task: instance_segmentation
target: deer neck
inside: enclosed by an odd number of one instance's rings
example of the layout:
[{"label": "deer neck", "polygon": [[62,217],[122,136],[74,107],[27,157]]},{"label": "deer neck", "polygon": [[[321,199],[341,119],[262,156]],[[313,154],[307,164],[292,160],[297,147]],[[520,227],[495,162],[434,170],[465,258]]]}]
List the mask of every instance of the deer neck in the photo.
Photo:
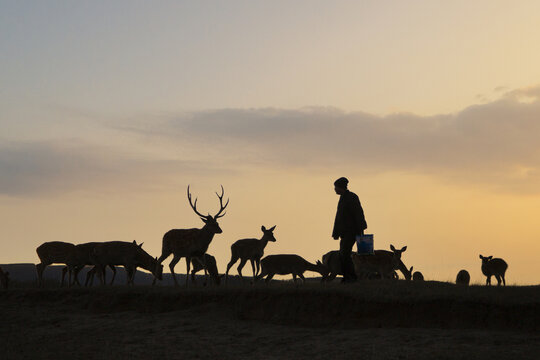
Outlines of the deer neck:
[{"label": "deer neck", "polygon": [[267,245],[268,244],[268,240],[263,238],[259,239],[259,247],[260,251],[263,251]]},{"label": "deer neck", "polygon": [[215,234],[213,231],[211,231],[206,225],[201,229],[200,234],[199,243],[202,247],[207,248],[212,240]]}]

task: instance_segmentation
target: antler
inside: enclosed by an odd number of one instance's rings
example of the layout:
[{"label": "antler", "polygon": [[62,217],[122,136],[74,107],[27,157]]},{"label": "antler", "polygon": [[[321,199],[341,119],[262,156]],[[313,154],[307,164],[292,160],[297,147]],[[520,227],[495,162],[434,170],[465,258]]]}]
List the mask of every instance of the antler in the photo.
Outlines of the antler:
[{"label": "antler", "polygon": [[221,196],[216,192],[217,197],[218,196],[220,203],[220,209],[216,215],[215,214],[214,218],[217,219],[224,216],[227,213],[222,213],[228,205],[230,200],[229,198],[224,206],[223,207],[223,203],[224,189],[222,185],[221,186],[222,193]]},{"label": "antler", "polygon": [[204,219],[206,219],[209,217],[207,216],[202,214],[196,209],[197,199],[197,197],[194,202],[195,203],[192,203],[190,190],[190,185],[188,185],[187,190],[187,194],[189,202],[189,203],[191,207],[197,215]]}]

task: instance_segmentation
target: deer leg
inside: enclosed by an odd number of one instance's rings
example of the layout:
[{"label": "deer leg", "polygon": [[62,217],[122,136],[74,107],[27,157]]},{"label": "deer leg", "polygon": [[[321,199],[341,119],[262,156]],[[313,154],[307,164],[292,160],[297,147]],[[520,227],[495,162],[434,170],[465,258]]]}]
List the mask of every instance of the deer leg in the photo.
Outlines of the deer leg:
[{"label": "deer leg", "polygon": [[44,269],[47,265],[42,264],[44,263],[38,263],[40,264],[36,264],[36,268],[38,276],[38,284],[41,288],[43,285],[43,275]]},{"label": "deer leg", "polygon": [[503,285],[506,286],[505,278],[505,274],[504,273],[500,276],[502,277]]},{"label": "deer leg", "polygon": [[231,258],[230,262],[228,263],[226,273],[225,272],[226,280],[226,285],[228,281],[228,274],[231,267],[235,264],[238,259],[239,258],[233,255]]},{"label": "deer leg", "polygon": [[[61,285],[59,286],[63,287],[64,285],[65,277],[67,270],[68,272],[68,267],[66,266],[67,267],[62,268],[62,272]],[[70,280],[69,278],[68,280]]]},{"label": "deer leg", "polygon": [[269,273],[265,280],[265,283],[268,284],[271,280],[275,274],[273,273]]},{"label": "deer leg", "polygon": [[87,272],[86,277],[85,283],[85,287],[89,286],[89,282],[91,287],[93,285],[93,281],[94,275],[96,271],[96,267],[95,266]]},{"label": "deer leg", "polygon": [[186,268],[187,266],[186,276],[185,287],[187,288],[189,284],[188,277],[189,277],[191,262],[191,257],[186,257]]},{"label": "deer leg", "polygon": [[297,277],[296,273],[292,273],[294,283],[296,284],[297,282]]},{"label": "deer leg", "polygon": [[306,281],[306,280],[302,273],[299,273],[298,275],[302,280],[305,285]]},{"label": "deer leg", "polygon": [[113,274],[112,278],[110,282],[110,285],[113,285],[116,275],[116,269],[114,265],[108,265],[110,269],[111,269]]},{"label": "deer leg", "polygon": [[174,268],[179,261],[180,259],[180,257],[175,255],[174,256],[172,260],[169,265],[170,270],[175,284],[175,286],[179,286],[179,285],[174,272]]},{"label": "deer leg", "polygon": [[260,258],[259,258],[255,260],[256,264],[256,274],[259,274],[260,270]]},{"label": "deer leg", "polygon": [[240,263],[237,269],[238,270],[238,274],[243,282],[242,269],[246,263],[247,261],[247,259],[241,259]]},{"label": "deer leg", "polygon": [[501,275],[496,274],[495,276],[497,281],[497,285],[500,286],[502,281],[501,277],[499,276]]},{"label": "deer leg", "polygon": [[489,275],[488,277],[487,275],[486,284],[487,285],[491,285],[491,275]]},{"label": "deer leg", "polygon": [[196,275],[196,269],[194,268],[191,272],[191,280],[193,284],[196,284],[195,273]]},{"label": "deer leg", "polygon": [[254,279],[256,275],[256,273],[255,260],[251,259],[250,258],[251,267],[252,265],[253,279]]}]

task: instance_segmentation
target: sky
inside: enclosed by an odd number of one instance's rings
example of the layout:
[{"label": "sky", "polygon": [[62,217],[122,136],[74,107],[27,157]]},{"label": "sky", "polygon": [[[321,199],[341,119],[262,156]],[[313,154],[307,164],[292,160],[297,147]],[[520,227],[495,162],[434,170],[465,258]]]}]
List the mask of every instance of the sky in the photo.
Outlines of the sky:
[{"label": "sky", "polygon": [[[215,213],[219,209],[216,193],[222,184],[230,201],[227,215],[220,220],[224,233],[216,235],[208,251],[217,257],[219,271],[224,272],[234,240],[262,237],[261,226],[275,226],[276,243],[269,244],[265,254],[296,253],[313,262],[340,245],[330,237],[338,199],[333,190],[333,180],[346,175],[351,190],[359,195],[376,248],[408,246],[402,260],[430,280],[453,281],[459,269],[468,269],[474,282],[483,282],[478,254],[504,258],[509,264],[507,279],[510,284],[539,284],[539,275],[533,271],[540,248],[540,144],[540,46],[540,2],[458,1],[226,1],[164,1],[22,2],[0,1],[0,263],[38,262],[35,248],[45,241],[83,242],[137,239],[152,256],[160,256],[162,235],[170,229],[203,226],[188,204],[186,190],[188,183],[201,211]],[[186,272],[183,260],[175,271]]]}]

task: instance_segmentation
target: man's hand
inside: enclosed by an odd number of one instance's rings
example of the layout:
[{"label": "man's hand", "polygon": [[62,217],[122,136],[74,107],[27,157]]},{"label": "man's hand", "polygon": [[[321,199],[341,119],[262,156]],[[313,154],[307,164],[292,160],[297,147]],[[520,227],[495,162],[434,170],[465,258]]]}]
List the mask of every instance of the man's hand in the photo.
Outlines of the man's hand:
[{"label": "man's hand", "polygon": [[334,241],[335,240],[339,240],[339,236],[333,236]]}]

